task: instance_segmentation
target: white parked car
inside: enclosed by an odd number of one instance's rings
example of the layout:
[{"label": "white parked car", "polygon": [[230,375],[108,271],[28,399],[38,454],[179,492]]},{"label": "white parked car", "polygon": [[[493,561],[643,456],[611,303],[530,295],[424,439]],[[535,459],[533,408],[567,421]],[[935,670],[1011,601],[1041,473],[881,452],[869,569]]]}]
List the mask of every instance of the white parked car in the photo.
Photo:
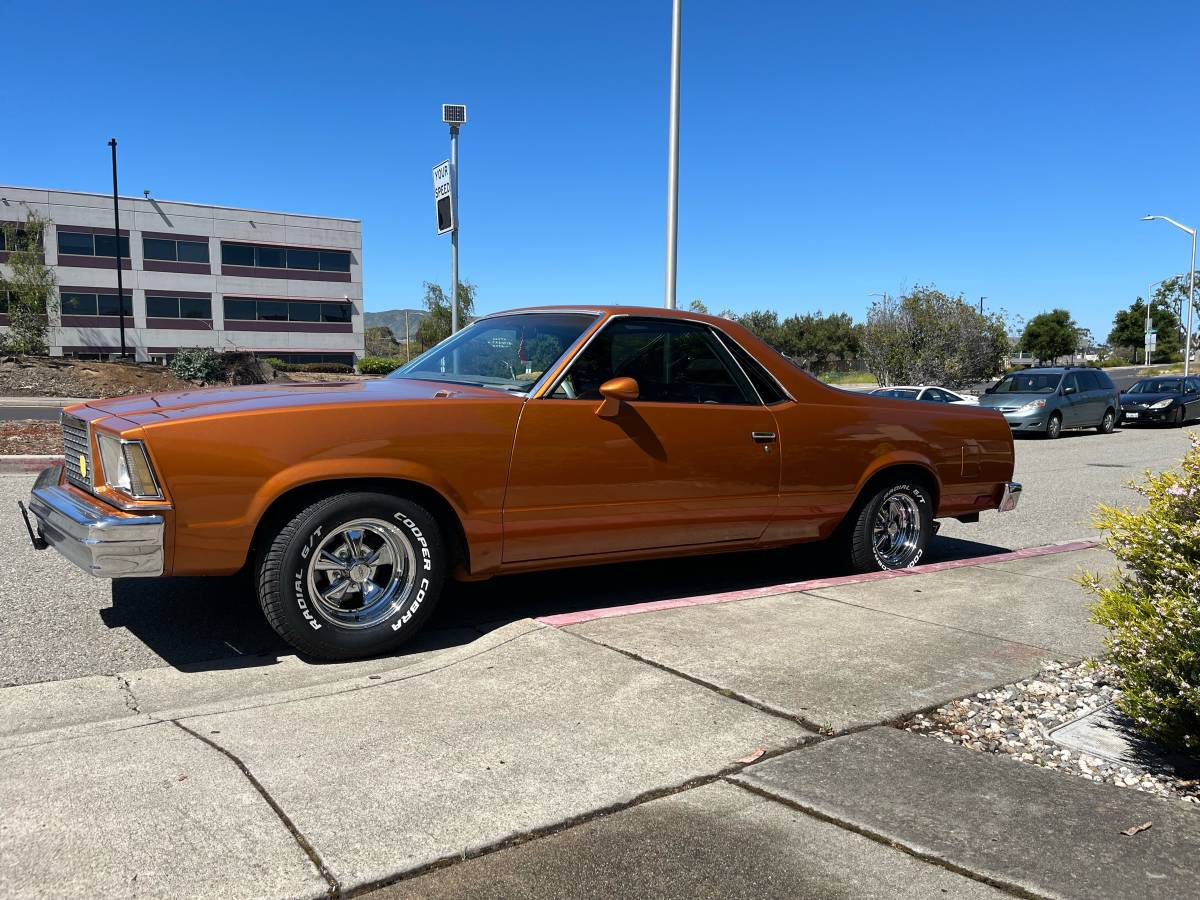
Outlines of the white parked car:
[{"label": "white parked car", "polygon": [[892,386],[878,388],[871,391],[872,394],[900,399],[918,400],[928,402],[977,405],[979,401],[977,397],[956,392],[945,388],[934,386]]}]

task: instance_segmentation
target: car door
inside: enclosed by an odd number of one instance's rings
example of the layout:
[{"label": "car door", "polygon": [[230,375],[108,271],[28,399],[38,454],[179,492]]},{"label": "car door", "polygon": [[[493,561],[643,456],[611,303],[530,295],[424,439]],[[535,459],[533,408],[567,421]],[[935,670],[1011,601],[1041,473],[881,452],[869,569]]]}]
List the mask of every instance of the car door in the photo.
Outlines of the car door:
[{"label": "car door", "polygon": [[1183,387],[1184,392],[1185,410],[1184,415],[1186,420],[1188,420],[1200,417],[1200,378],[1189,378],[1184,380]]},{"label": "car door", "polygon": [[[608,322],[577,356],[557,383],[526,403],[518,425],[504,507],[504,561],[508,563],[682,546],[751,541],[762,535],[778,503],[780,469],[776,422],[727,350],[706,325],[667,318],[618,317]],[[636,400],[619,402],[615,416],[599,416],[601,383],[621,376],[635,379],[640,393]]]},{"label": "car door", "polygon": [[1077,373],[1067,373],[1063,378],[1061,387],[1062,397],[1060,408],[1062,414],[1064,427],[1073,427],[1085,424],[1088,400],[1083,390]]}]

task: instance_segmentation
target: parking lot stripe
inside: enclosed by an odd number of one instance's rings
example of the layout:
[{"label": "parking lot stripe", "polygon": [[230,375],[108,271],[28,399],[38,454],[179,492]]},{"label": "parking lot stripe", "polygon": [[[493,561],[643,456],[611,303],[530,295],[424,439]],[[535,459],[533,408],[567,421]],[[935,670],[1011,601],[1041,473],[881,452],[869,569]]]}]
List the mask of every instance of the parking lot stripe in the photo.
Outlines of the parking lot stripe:
[{"label": "parking lot stripe", "polygon": [[537,622],[555,627],[563,627],[601,619],[694,606],[738,601],[838,586],[878,581],[996,563],[1091,549],[1098,546],[1098,542],[1085,540],[1061,544],[1045,545],[996,554],[942,562],[901,570],[885,571],[796,582],[735,591],[651,601],[550,615],[537,618]]}]

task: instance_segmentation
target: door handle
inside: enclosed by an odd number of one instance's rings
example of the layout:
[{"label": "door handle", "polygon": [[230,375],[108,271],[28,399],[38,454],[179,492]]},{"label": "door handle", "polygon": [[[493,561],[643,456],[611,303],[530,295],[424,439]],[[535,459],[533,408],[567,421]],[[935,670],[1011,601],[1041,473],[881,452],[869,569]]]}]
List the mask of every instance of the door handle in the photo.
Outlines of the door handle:
[{"label": "door handle", "polygon": [[757,443],[770,443],[776,441],[776,434],[773,432],[756,432],[751,432],[752,439]]}]

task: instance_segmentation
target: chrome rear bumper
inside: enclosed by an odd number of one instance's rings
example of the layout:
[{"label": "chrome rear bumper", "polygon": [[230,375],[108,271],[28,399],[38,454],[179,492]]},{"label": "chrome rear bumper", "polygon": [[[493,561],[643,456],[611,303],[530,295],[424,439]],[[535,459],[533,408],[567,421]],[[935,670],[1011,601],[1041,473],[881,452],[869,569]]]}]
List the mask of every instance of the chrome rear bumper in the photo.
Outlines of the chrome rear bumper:
[{"label": "chrome rear bumper", "polygon": [[1019,502],[1022,491],[1022,487],[1021,483],[1010,482],[1005,483],[1000,502],[998,506],[998,511],[1003,512],[1015,510]]},{"label": "chrome rear bumper", "polygon": [[161,576],[164,568],[164,519],[161,515],[127,513],[94,500],[84,498],[60,483],[63,467],[53,466],[43,471],[38,477],[30,496],[29,511],[37,522],[33,545],[38,548],[38,538],[91,575],[110,578]]}]

